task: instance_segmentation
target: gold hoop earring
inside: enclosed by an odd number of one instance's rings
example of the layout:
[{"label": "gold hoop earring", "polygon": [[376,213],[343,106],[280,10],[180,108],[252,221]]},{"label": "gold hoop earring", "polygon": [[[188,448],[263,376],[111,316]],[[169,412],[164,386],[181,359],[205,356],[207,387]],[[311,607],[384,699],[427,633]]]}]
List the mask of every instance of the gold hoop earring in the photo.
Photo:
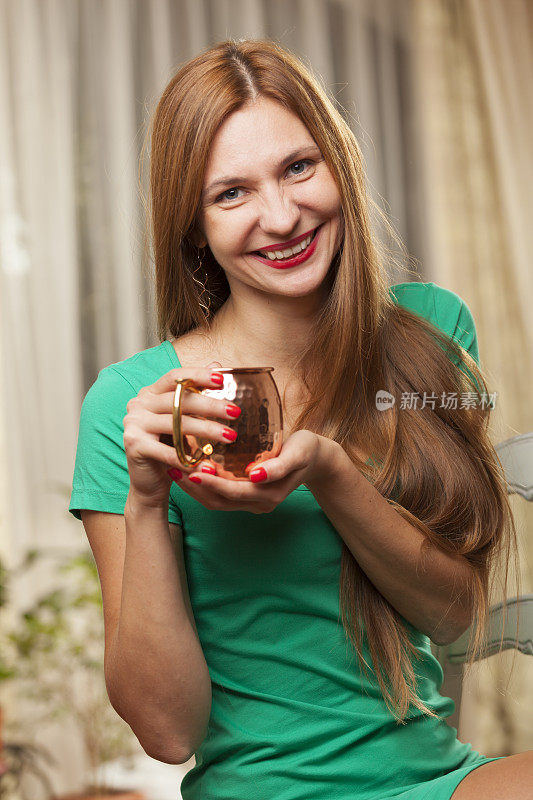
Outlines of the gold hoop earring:
[{"label": "gold hoop earring", "polygon": [[210,294],[207,288],[207,282],[208,276],[207,271],[203,268],[204,276],[204,281],[200,280],[197,274],[202,271],[203,263],[203,259],[200,254],[200,248],[198,248],[197,254],[198,264],[192,273],[192,278],[201,290],[199,294],[199,303],[204,312],[205,317],[209,319],[211,302],[210,299]]}]

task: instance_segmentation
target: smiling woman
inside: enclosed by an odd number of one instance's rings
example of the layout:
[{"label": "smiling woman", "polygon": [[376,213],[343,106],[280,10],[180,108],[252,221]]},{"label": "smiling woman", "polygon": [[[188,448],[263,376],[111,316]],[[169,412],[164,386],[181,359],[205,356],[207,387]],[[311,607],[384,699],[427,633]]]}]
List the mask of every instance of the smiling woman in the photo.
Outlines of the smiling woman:
[{"label": "smiling woman", "polygon": [[[230,287],[230,297],[224,307],[224,328],[218,316],[218,339],[229,346],[228,333],[240,327],[242,313],[264,315],[264,301],[260,292],[267,292],[281,298],[290,296],[293,309],[292,329],[297,337],[306,333],[306,325],[299,322],[299,307],[307,316],[316,312],[322,302],[323,282],[342,239],[341,199],[334,179],[319,148],[301,120],[287,108],[269,97],[259,96],[231,114],[222,124],[213,140],[205,169],[203,203],[197,220],[196,243],[201,247],[206,247],[223,270]],[[294,348],[287,349],[285,336],[288,330],[274,316],[270,328],[270,346],[277,354],[277,361],[293,356]],[[222,177],[230,168],[238,177]],[[278,270],[289,270],[282,281]],[[289,143],[298,142],[287,155]],[[257,268],[256,262],[272,269]],[[220,194],[220,186],[230,186]]]},{"label": "smiling woman", "polygon": [[[454,702],[439,694],[443,675],[429,642],[446,643],[474,622],[472,662],[483,641],[490,582],[499,554],[516,554],[516,536],[503,474],[487,432],[490,411],[472,314],[459,295],[429,282],[388,285],[386,253],[372,235],[361,152],[355,137],[318,82],[295,56],[271,41],[228,40],[200,54],[179,69],[161,95],[151,126],[151,212],[160,344],[104,369],[84,400],[70,510],[79,517],[85,508],[106,513],[86,526],[98,563],[108,623],[110,697],[152,754],[161,760],[186,761],[194,751],[197,763],[181,784],[183,800],[288,797],[298,800],[449,800],[464,777],[461,798],[475,797],[475,775],[488,768],[501,777],[507,760],[482,757],[446,723]],[[175,380],[187,378],[206,388],[218,385],[208,366],[273,365],[283,400],[285,437],[280,455],[261,464],[260,482],[226,480],[212,464],[187,476],[169,441]],[[220,399],[193,393],[183,401],[183,431],[223,440],[232,433],[214,418],[228,421],[240,412]],[[441,399],[466,392],[471,402],[461,406]],[[172,486],[166,468],[181,468]],[[384,394],[393,400],[384,411],[378,401]],[[176,545],[173,561],[168,526]],[[119,525],[106,518],[123,514]]]}]

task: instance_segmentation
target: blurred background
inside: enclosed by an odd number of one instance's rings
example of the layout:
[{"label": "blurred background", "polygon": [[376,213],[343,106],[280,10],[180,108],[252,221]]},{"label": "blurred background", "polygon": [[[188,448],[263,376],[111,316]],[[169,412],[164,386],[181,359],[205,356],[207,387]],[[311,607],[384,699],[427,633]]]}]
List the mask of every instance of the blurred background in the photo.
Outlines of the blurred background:
[{"label": "blurred background", "polygon": [[[140,172],[141,150],[151,114],[165,85],[181,64],[215,42],[231,37],[271,38],[295,52],[314,71],[357,136],[366,160],[369,193],[385,210],[416,263],[418,275],[389,274],[391,284],[411,278],[435,282],[460,294],[475,317],[482,365],[497,399],[491,425],[494,443],[533,429],[533,334],[532,209],[533,162],[529,136],[533,126],[533,4],[528,0],[0,0],[0,617],[0,685],[5,751],[0,767],[7,775],[7,756],[25,776],[21,785],[5,784],[8,800],[78,791],[92,783],[142,786],[146,800],[176,799],[186,765],[165,765],[148,758],[106,701],[103,685],[103,628],[97,577],[83,528],[67,511],[82,399],[101,368],[157,343],[151,261],[144,246],[145,226],[142,192],[147,192],[147,168]],[[485,755],[506,755],[532,748],[533,659],[507,650],[475,665],[465,682],[459,737]],[[521,592],[533,592],[533,505],[514,495],[510,496],[520,539]]]}]

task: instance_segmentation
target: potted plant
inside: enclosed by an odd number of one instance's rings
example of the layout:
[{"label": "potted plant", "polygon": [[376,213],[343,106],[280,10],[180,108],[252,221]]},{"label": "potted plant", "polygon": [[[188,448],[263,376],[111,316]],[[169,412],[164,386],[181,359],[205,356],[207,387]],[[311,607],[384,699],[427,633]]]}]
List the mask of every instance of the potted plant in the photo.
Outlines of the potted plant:
[{"label": "potted plant", "polygon": [[[128,789],[119,789],[104,785],[99,777],[99,767],[119,757],[139,753],[140,745],[127,724],[116,713],[109,702],[104,681],[103,652],[104,635],[101,595],[96,565],[89,549],[76,554],[45,548],[29,550],[20,566],[9,571],[0,561],[0,614],[6,610],[7,586],[17,573],[27,572],[44,559],[50,559],[57,578],[54,588],[37,597],[28,608],[16,614],[9,624],[0,626],[0,683],[11,681],[17,697],[24,701],[15,721],[6,719],[6,731],[14,730],[27,737],[29,731],[34,736],[44,725],[61,718],[73,720],[81,735],[88,766],[88,779],[79,793],[54,799],[62,800],[146,800],[144,795]],[[52,763],[52,758],[39,741],[12,745],[4,744],[2,757],[0,750],[0,784],[2,800],[26,800],[20,787],[22,774],[31,772],[45,784],[47,779],[38,761]],[[13,772],[17,773],[16,789],[9,795],[6,787],[13,783]],[[30,709],[22,719],[22,708]],[[18,748],[16,758],[10,747]],[[50,798],[50,786],[44,786],[47,793]]]}]

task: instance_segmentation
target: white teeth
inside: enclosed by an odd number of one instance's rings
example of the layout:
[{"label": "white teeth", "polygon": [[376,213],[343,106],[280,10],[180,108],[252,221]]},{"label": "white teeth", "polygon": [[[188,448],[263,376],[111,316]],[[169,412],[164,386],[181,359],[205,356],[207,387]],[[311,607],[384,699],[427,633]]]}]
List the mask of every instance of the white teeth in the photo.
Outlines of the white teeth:
[{"label": "white teeth", "polygon": [[260,255],[267,257],[271,260],[285,259],[295,255],[304,250],[310,243],[313,237],[312,233],[304,240],[291,248],[286,249],[282,251],[259,251]]}]

